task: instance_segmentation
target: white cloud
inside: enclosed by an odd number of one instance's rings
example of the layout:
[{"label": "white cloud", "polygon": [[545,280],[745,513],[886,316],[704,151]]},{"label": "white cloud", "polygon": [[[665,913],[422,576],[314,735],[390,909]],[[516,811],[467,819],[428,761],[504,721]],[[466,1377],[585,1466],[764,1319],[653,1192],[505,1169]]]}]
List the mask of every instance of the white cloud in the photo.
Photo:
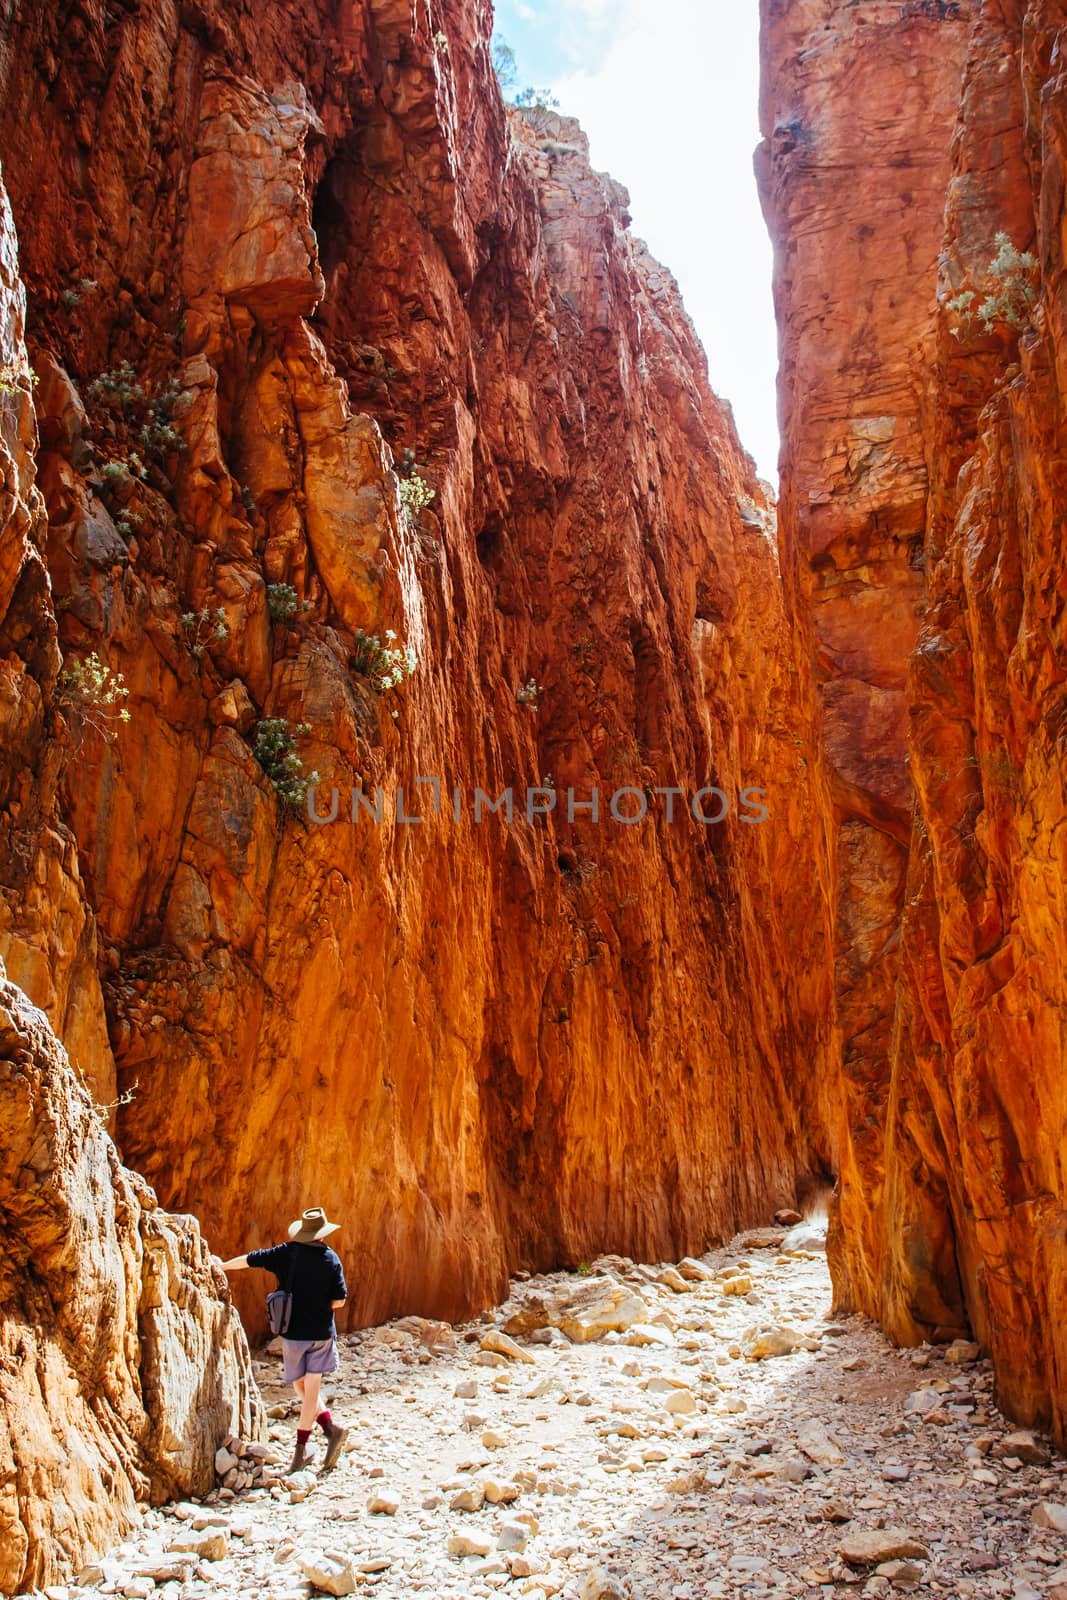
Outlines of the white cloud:
[{"label": "white cloud", "polygon": [[587,0],[571,0],[594,25],[612,24],[612,40],[594,68],[575,71],[552,85],[565,112],[578,116],[590,137],[593,161],[630,189],[635,229],[680,280],[687,306],[706,347],[715,390],[733,403],[742,439],[765,476],[776,475],[777,431],[775,403],[776,341],[770,285],[771,254],[752,174],[752,153],[758,138],[758,20],[752,0],[747,0]]}]

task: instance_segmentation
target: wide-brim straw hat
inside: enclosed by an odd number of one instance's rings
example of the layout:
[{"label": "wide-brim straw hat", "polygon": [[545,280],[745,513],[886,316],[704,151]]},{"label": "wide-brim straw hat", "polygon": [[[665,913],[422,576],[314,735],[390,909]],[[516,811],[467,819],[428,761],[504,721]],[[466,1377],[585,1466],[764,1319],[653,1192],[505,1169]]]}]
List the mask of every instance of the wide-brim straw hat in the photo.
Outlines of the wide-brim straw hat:
[{"label": "wide-brim straw hat", "polygon": [[295,1242],[311,1242],[324,1238],[338,1230],[340,1224],[329,1221],[324,1210],[318,1206],[304,1211],[301,1216],[290,1224],[288,1230],[288,1238]]}]

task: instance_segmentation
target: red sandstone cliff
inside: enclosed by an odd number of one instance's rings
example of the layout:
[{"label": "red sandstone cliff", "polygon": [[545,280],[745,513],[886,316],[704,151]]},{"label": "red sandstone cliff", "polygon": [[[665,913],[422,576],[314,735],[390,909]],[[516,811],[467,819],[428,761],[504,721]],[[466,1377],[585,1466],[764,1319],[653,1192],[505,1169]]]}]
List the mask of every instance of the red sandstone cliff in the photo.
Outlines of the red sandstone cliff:
[{"label": "red sandstone cliff", "polygon": [[[69,1577],[130,1527],[137,1501],[205,1491],[214,1484],[214,1450],[230,1432],[258,1426],[259,1408],[244,1336],[221,1271],[213,1267],[194,1218],[167,1216],[141,1176],[125,1169],[106,1131],[112,1079],[97,1066],[106,1055],[106,1033],[96,974],[97,945],[75,838],[64,822],[57,792],[69,749],[67,730],[49,704],[60,662],[44,550],[49,534],[33,466],[37,439],[22,329],[24,306],[10,209],[0,189],[0,455],[4,479],[0,566],[0,616],[4,894],[0,900],[0,942],[26,988],[32,988],[68,1038],[74,1068],[43,1015],[0,966],[0,1591],[13,1592]],[[76,1068],[80,1060],[99,1099],[95,1106]]]},{"label": "red sandstone cliff", "polygon": [[[833,1253],[839,1305],[868,1309],[904,1340],[972,1327],[993,1348],[1005,1403],[1064,1435],[1062,1088],[1064,570],[1055,510],[1061,493],[1062,8],[949,0],[766,0],[763,189],[776,244],[785,442],[780,534],[705,369],[672,279],[627,232],[625,190],[591,171],[578,125],[547,113],[507,114],[489,69],[487,5],[351,0],[341,6],[86,1],[74,9],[16,3],[0,32],[0,152],[14,217],[0,225],[0,729],[0,957],[48,1017],[101,1106],[118,1099],[122,1154],[227,1253],[263,1239],[312,1197],[343,1218],[356,1321],[408,1310],[458,1314],[502,1289],[506,1272],[616,1249],[653,1257],[683,1252],[787,1198],[809,1173],[839,1172]],[[0,1338],[30,1337],[64,1373],[64,1425],[93,1436],[84,1401],[105,1394],[120,1422],[119,1489],[13,1456],[0,1511],[18,1544],[0,1582],[41,1581],[88,1543],[120,1527],[134,1496],[181,1487],[201,1472],[210,1426],[176,1465],[153,1434],[137,1385],[170,1381],[179,1420],[193,1375],[210,1373],[219,1412],[247,1404],[240,1340],[226,1331],[218,1369],[208,1348],[228,1317],[195,1235],[178,1232],[118,1162],[65,1060],[29,1020],[11,1046],[12,1134],[0,1194],[15,1229]],[[21,1261],[41,1236],[38,1191],[56,1192],[49,1238],[59,1257],[103,1168],[93,1248],[131,1282],[158,1225],[179,1278],[208,1308],[192,1332],[131,1289],[128,1306],[149,1354],[118,1372],[69,1362],[70,1327],[29,1303]],[[383,791],[384,822],[316,826],[279,800],[256,728],[284,721],[321,794]],[[1024,329],[960,318],[948,303],[970,287],[981,302],[999,231],[1040,258]],[[377,693],[359,636],[391,630],[418,658],[413,674]],[[716,786],[730,799],[729,820],[703,828],[655,791]],[[96,1326],[100,1283],[81,1258],[71,1316]],[[516,791],[518,815],[472,820],[473,789]],[[130,691],[114,702],[75,674],[94,652]],[[633,827],[609,819],[608,797],[623,785],[653,813]],[[566,791],[598,787],[605,816],[566,818]],[[765,787],[769,824],[740,820],[745,785]],[[560,795],[553,815],[522,815],[528,785]],[[34,1126],[51,1129],[50,1163],[22,1159]],[[461,790],[459,821],[419,777]],[[22,345],[22,277],[29,292],[30,382]]]},{"label": "red sandstone cliff", "polygon": [[229,1433],[258,1429],[260,1411],[244,1335],[219,1268],[212,1265],[194,1218],[167,1216],[141,1178],[123,1168],[96,1109],[40,1012],[6,978],[0,963],[0,1445],[0,1591],[10,1593],[67,1579],[131,1527],[137,1501],[204,1493],[215,1485],[214,1452]]},{"label": "red sandstone cliff", "polygon": [[[820,649],[824,768],[837,819],[836,886],[841,1087],[835,1152],[841,1179],[833,1252],[838,1302],[876,1315],[906,1342],[970,1325],[994,1354],[1002,1404],[1065,1438],[1064,1065],[1063,729],[1065,668],[1063,539],[1063,158],[1065,9],[1059,4],[780,4],[764,7],[765,97],[761,180],[777,247],[785,419],[782,532]],[[1036,304],[1017,317],[975,315],[1005,287],[992,271],[999,232],[1040,264],[1014,276],[1037,291]]]},{"label": "red sandstone cliff", "polygon": [[[591,171],[578,125],[547,113],[506,114],[488,61],[489,7],[467,0],[426,8],[390,0],[271,7],[87,2],[62,27],[56,6],[19,6],[4,41],[1,147],[29,292],[47,558],[12,601],[6,646],[24,799],[7,813],[0,951],[61,1031],[77,1029],[79,1061],[104,1098],[130,1090],[117,1130],[125,1157],[226,1252],[263,1240],[312,1198],[342,1217],[357,1321],[408,1310],[456,1314],[502,1290],[509,1268],[585,1258],[605,1247],[655,1257],[688,1250],[791,1197],[797,1177],[826,1166],[822,1113],[832,931],[818,884],[820,833],[806,742],[808,670],[784,606],[772,520],[669,276],[627,232],[625,190]],[[282,807],[252,747],[266,717],[306,727],[299,755],[346,804],[354,783],[385,791],[385,823],[315,827]],[[83,718],[59,751],[55,645],[35,654],[54,607],[66,661],[95,651],[128,685],[130,718],[106,739]],[[471,820],[472,792],[538,786],[653,795],[649,819],[633,827],[584,816]],[[384,696],[352,664],[360,628],[415,650],[417,671]],[[730,797],[729,819],[705,828],[653,791],[713,785]],[[410,451],[435,498],[411,513],[397,495]],[[421,775],[464,790],[464,815],[435,814]],[[746,826],[738,802],[745,784],[766,787],[771,823]],[[296,611],[272,619],[267,586],[290,586]],[[392,821],[401,790],[422,824]]]}]

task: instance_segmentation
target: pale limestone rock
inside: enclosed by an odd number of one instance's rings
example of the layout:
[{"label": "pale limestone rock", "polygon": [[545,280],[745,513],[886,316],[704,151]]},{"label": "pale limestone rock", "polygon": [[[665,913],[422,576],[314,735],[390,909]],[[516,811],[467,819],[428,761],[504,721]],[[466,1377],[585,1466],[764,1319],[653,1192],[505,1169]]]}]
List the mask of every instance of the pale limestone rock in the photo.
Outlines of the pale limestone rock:
[{"label": "pale limestone rock", "polygon": [[536,1364],[535,1357],[516,1343],[514,1339],[500,1330],[492,1328],[485,1333],[480,1342],[481,1351],[492,1352],[512,1360],[534,1365]]},{"label": "pale limestone rock", "polygon": [[801,1343],[801,1337],[795,1330],[780,1326],[750,1329],[742,1341],[742,1352],[748,1361],[758,1361],[786,1356],[794,1353]]},{"label": "pale limestone rock", "polygon": [[880,1564],[875,1570],[876,1575],[888,1579],[894,1586],[909,1587],[919,1582],[923,1575],[923,1568],[914,1561],[895,1560]]},{"label": "pale limestone rock", "polygon": [[826,1428],[812,1420],[799,1427],[797,1438],[797,1444],[802,1453],[817,1465],[824,1466],[841,1465],[844,1460],[844,1455],[836,1441]]},{"label": "pale limestone rock", "polygon": [[456,1534],[449,1537],[447,1544],[448,1553],[453,1556],[461,1558],[468,1557],[487,1557],[493,1548],[490,1540],[479,1535]]},{"label": "pale limestone rock", "polygon": [[593,1567],[584,1577],[579,1593],[581,1600],[630,1600],[630,1587],[623,1574],[617,1569],[597,1565]]},{"label": "pale limestone rock", "polygon": [[967,1365],[975,1362],[980,1358],[981,1348],[977,1343],[958,1339],[952,1342],[944,1351],[944,1361],[953,1365]]},{"label": "pale limestone rock", "polygon": [[462,1511],[475,1512],[480,1511],[485,1501],[484,1490],[479,1486],[472,1486],[457,1492],[450,1501],[450,1509]]},{"label": "pale limestone rock", "polygon": [[513,1578],[529,1578],[546,1572],[549,1564],[541,1557],[523,1554],[516,1554],[510,1558],[509,1567]]},{"label": "pale limestone rock", "polygon": [[656,1324],[634,1323],[623,1336],[623,1343],[636,1347],[651,1346],[671,1347],[674,1343],[674,1336],[670,1329]]},{"label": "pale limestone rock", "polygon": [[898,1559],[926,1559],[929,1555],[928,1548],[908,1533],[895,1529],[859,1530],[848,1535],[838,1546],[838,1553],[849,1565],[863,1567],[876,1565]]},{"label": "pale limestone rock", "polygon": [[623,1333],[634,1324],[650,1320],[648,1303],[632,1289],[607,1279],[596,1279],[587,1283],[576,1293],[568,1295],[555,1304],[554,1319],[573,1343],[584,1343],[603,1338],[609,1332]]},{"label": "pale limestone rock", "polygon": [[485,1500],[492,1504],[508,1504],[518,1499],[522,1492],[519,1484],[513,1481],[502,1481],[488,1476],[482,1482],[482,1490]]},{"label": "pale limestone rock", "polygon": [[690,1415],[698,1409],[698,1402],[689,1390],[676,1390],[675,1392],[667,1396],[664,1403],[665,1409],[673,1415]]},{"label": "pale limestone rock", "polygon": [[193,1569],[194,1559],[191,1555],[188,1560],[167,1562],[162,1560],[151,1561],[137,1566],[134,1576],[140,1579],[150,1579],[156,1584],[171,1582],[187,1583]]},{"label": "pale limestone rock", "polygon": [[995,1446],[993,1453],[999,1458],[1013,1458],[1027,1465],[1044,1466],[1050,1462],[1050,1452],[1030,1430],[1018,1430],[1008,1435]]},{"label": "pale limestone rock", "polygon": [[229,1534],[222,1529],[214,1528],[185,1534],[174,1540],[167,1547],[168,1553],[189,1553],[199,1560],[217,1561],[225,1558],[229,1547]]},{"label": "pale limestone rock", "polygon": [[1031,1519],[1035,1527],[1046,1529],[1063,1534],[1067,1534],[1067,1504],[1048,1501],[1041,1501],[1034,1506]]},{"label": "pale limestone rock", "polygon": [[906,1397],[902,1408],[904,1413],[908,1415],[925,1416],[937,1410],[941,1403],[941,1395],[932,1387],[928,1387],[913,1392]]},{"label": "pale limestone rock", "polygon": [[781,1248],[785,1251],[801,1251],[824,1252],[826,1248],[826,1226],[812,1221],[806,1221],[789,1230],[781,1242]]},{"label": "pale limestone rock", "polygon": [[314,1588],[339,1597],[347,1596],[356,1590],[357,1578],[352,1562],[343,1556],[316,1552],[299,1558],[299,1566],[305,1577]]}]

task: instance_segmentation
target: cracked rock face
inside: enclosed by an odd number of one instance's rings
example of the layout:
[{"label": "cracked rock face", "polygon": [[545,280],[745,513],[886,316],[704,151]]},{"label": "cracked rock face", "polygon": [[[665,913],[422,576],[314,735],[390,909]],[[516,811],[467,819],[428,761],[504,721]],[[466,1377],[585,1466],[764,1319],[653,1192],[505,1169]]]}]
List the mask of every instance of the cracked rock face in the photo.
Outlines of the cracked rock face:
[{"label": "cracked rock face", "polygon": [[194,1219],[165,1214],[143,1180],[123,1167],[99,1112],[45,1019],[0,967],[0,1398],[0,1588],[9,1592],[68,1578],[136,1521],[136,1501],[207,1492],[214,1482],[214,1455],[219,1438],[246,1425],[258,1432],[260,1411],[245,1338],[219,1269],[213,1266]]}]

